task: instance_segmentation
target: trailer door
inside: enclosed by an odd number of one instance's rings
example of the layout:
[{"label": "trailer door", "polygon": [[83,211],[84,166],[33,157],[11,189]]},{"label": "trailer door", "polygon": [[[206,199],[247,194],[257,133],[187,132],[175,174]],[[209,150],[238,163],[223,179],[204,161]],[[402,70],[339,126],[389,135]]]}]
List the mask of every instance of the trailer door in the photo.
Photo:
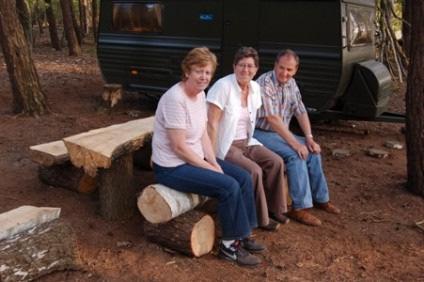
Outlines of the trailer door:
[{"label": "trailer door", "polygon": [[233,0],[229,1],[224,1],[223,34],[223,50],[221,66],[224,74],[232,73],[232,64],[234,55],[237,49],[242,46],[246,46],[257,47],[258,27],[257,29],[259,16],[258,9],[258,0]]}]

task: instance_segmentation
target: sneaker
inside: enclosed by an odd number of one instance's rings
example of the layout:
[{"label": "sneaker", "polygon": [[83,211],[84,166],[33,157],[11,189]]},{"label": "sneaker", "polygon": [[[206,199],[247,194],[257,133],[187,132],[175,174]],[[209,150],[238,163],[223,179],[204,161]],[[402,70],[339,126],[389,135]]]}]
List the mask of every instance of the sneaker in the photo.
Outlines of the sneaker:
[{"label": "sneaker", "polygon": [[242,247],[241,246],[240,240],[237,240],[228,248],[221,242],[219,246],[219,253],[218,255],[219,257],[227,260],[236,262],[238,265],[243,266],[256,266],[260,264],[261,260],[257,257],[251,254]]},{"label": "sneaker", "polygon": [[340,214],[341,212],[341,210],[331,203],[329,202],[325,203],[315,203],[315,205],[314,206],[319,209],[323,210],[329,213],[336,214]]},{"label": "sneaker", "polygon": [[270,217],[275,220],[281,223],[282,224],[286,224],[290,222],[290,220],[286,215],[282,214],[278,214],[270,213]]},{"label": "sneaker", "polygon": [[311,214],[305,210],[292,210],[287,213],[287,214],[290,218],[304,224],[314,226],[318,226],[322,224],[320,220],[321,219],[319,219]]},{"label": "sneaker", "polygon": [[280,226],[280,224],[274,220],[270,218],[269,219],[269,223],[266,225],[258,227],[260,228],[267,231],[277,231]]},{"label": "sneaker", "polygon": [[266,250],[266,247],[262,244],[255,241],[254,239],[250,238],[246,238],[242,240],[241,241],[241,247],[250,252],[254,253],[258,253],[263,251]]}]

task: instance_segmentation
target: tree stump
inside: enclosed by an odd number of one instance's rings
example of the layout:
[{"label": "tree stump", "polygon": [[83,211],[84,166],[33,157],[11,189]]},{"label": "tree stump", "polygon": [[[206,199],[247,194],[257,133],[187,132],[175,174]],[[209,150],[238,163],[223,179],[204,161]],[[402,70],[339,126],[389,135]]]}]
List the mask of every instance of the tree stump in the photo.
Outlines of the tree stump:
[{"label": "tree stump", "polygon": [[118,101],[122,99],[123,93],[123,89],[121,84],[105,84],[104,87],[102,95],[103,100],[107,103],[110,108],[114,107],[118,102]]},{"label": "tree stump", "polygon": [[164,223],[188,211],[193,209],[200,204],[205,202],[208,198],[195,194],[185,193],[177,191],[160,184],[153,184],[146,187],[138,198],[137,203],[138,208],[142,215],[151,223]]},{"label": "tree stump", "polygon": [[30,281],[52,272],[68,269],[77,269],[77,259],[75,239],[74,235],[70,226],[56,220],[32,228],[26,231],[16,234],[9,238],[0,241],[0,281],[8,282],[9,281]]},{"label": "tree stump", "polygon": [[144,235],[150,240],[160,245],[187,255],[192,256],[199,257],[210,252],[213,247],[215,236],[215,226],[212,217],[202,212],[193,210],[178,217],[166,223],[158,224],[144,223]]}]

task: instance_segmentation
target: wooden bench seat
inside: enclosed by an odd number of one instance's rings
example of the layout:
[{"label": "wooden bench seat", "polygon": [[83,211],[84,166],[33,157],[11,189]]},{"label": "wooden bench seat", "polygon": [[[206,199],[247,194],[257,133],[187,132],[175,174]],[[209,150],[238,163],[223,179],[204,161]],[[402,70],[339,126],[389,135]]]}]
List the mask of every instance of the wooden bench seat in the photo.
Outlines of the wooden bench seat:
[{"label": "wooden bench seat", "polygon": [[31,159],[41,165],[46,166],[50,166],[64,163],[69,161],[69,156],[68,151],[63,141],[59,140],[60,141],[55,141],[43,144],[32,146],[30,147],[30,151]]}]

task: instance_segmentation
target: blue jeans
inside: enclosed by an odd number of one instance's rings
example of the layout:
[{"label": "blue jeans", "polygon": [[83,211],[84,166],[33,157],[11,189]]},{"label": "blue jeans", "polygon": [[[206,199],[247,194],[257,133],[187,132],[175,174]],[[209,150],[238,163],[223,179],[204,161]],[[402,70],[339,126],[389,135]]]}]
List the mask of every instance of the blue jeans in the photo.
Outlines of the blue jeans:
[{"label": "blue jeans", "polygon": [[155,177],[157,182],[171,188],[182,192],[193,193],[215,198],[218,200],[218,204],[217,211],[222,230],[222,239],[227,240],[236,240],[246,238],[251,234],[251,230],[257,226],[257,221],[252,182],[251,177],[245,170],[229,163],[218,159],[218,162],[225,174],[219,173],[214,171],[185,164],[175,167],[164,167],[154,164],[153,166]]},{"label": "blue jeans", "polygon": [[[303,209],[313,207],[313,202],[320,203],[325,203],[329,201],[329,195],[327,182],[322,167],[321,158],[320,154],[315,154],[309,153],[306,161],[301,159],[288,143],[284,140],[275,132],[267,131],[256,129],[253,136],[265,146],[282,157],[286,165],[290,195],[292,199],[292,207],[295,209]],[[300,143],[305,144],[305,139],[299,136],[295,136]]]}]

